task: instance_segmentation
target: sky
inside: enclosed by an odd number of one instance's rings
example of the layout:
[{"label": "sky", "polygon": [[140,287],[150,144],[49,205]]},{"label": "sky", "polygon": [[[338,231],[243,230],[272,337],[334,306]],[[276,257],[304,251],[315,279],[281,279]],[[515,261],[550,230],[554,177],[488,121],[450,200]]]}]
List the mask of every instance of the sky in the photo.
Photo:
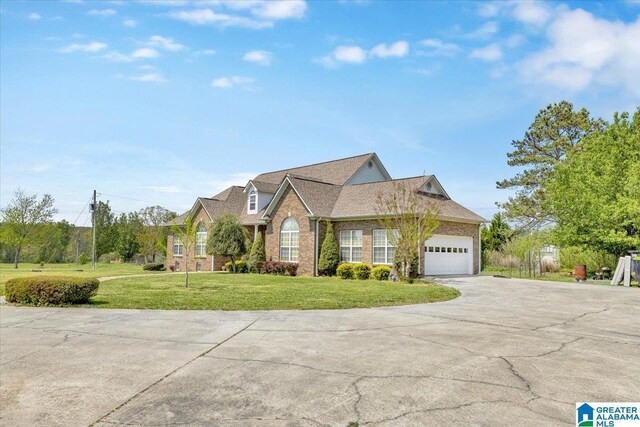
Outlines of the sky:
[{"label": "sky", "polygon": [[517,173],[505,163],[512,140],[521,138],[537,112],[548,104],[565,99],[609,121],[615,111],[634,111],[640,104],[640,1],[537,2],[339,1],[153,1],[76,1],[1,1],[0,10],[0,205],[5,207],[18,187],[30,194],[52,194],[59,210],[57,217],[82,226],[89,220],[85,207],[94,188],[117,214],[156,204],[181,213],[191,207],[197,196],[210,197],[230,185],[242,185],[259,173],[372,152],[376,152],[394,178],[434,173],[453,199],[489,219],[496,211],[495,202],[505,200],[510,193],[495,188],[495,182]]}]

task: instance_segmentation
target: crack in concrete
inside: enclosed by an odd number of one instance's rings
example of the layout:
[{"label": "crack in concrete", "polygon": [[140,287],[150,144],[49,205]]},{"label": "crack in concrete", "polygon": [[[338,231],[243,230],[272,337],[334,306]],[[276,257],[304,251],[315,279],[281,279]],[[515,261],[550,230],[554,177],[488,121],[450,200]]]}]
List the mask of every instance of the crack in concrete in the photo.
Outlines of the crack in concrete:
[{"label": "crack in concrete", "polygon": [[382,331],[390,329],[398,328],[419,326],[441,324],[445,324],[449,322],[422,322],[422,323],[402,325],[387,326],[383,327],[367,328],[334,329],[320,330],[316,330],[308,329],[310,330],[300,329],[263,329],[251,328],[246,332],[281,332],[304,333],[333,333],[348,332],[371,331]]},{"label": "crack in concrete", "polygon": [[127,339],[151,342],[157,342],[159,343],[164,342],[181,344],[204,345],[210,345],[217,344],[214,342],[203,342],[191,341],[175,340],[159,338],[149,338],[125,336],[124,335],[103,333],[83,331],[69,329],[39,328],[26,328],[20,327],[14,329],[23,329],[36,330],[44,332],[68,332],[75,333],[80,335],[101,336]]},{"label": "crack in concrete", "polygon": [[586,312],[574,317],[564,321],[545,326],[542,326],[531,329],[533,331],[538,331],[543,329],[550,328],[558,326],[566,325],[570,323],[574,322],[586,316],[595,314],[599,314],[605,312],[609,310],[609,308],[605,308],[597,311]]},{"label": "crack in concrete", "polygon": [[189,365],[195,361],[206,355],[220,346],[229,341],[247,329],[262,318],[266,313],[263,314],[241,329],[224,340],[205,351],[174,369],[159,379],[138,392],[89,425],[93,426],[100,422],[109,416],[146,392],[158,384],[162,382],[183,368]]}]

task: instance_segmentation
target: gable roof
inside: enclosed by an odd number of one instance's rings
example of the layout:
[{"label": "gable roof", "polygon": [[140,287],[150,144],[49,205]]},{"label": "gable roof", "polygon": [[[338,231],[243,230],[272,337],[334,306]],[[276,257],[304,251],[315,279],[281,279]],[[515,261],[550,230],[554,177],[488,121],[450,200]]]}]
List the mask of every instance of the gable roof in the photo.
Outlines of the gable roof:
[{"label": "gable roof", "polygon": [[245,187],[245,192],[252,185],[258,192],[264,193],[275,194],[280,184],[281,183],[274,183],[255,180],[250,180]]},{"label": "gable roof", "polygon": [[[379,194],[389,194],[394,192],[398,185],[406,185],[416,191],[434,177],[431,176],[416,177],[370,183],[343,186],[331,212],[331,217],[344,219],[377,216],[377,202]],[[438,208],[438,216],[442,219],[454,219],[478,223],[487,221],[476,214],[450,199],[443,197],[431,196],[420,192],[419,202],[426,208],[433,204]]]},{"label": "gable roof", "polygon": [[346,158],[286,169],[261,174],[256,177],[254,181],[259,181],[280,184],[287,174],[305,177],[309,179],[336,185],[343,185],[366,163],[373,157],[377,157],[374,152]]}]

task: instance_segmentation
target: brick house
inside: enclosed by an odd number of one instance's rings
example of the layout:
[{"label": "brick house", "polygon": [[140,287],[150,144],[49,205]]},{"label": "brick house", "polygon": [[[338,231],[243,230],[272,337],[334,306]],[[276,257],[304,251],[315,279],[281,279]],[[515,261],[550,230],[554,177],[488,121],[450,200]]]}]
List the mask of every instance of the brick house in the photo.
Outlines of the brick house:
[{"label": "brick house", "polygon": [[[249,230],[253,240],[259,232],[263,234],[267,260],[297,262],[299,266],[298,273],[304,275],[317,275],[317,262],[321,245],[325,235],[326,221],[332,221],[340,248],[341,260],[349,262],[366,262],[374,265],[391,264],[394,248],[389,245],[387,234],[376,221],[376,202],[379,195],[395,191],[398,184],[407,186],[420,195],[420,201],[438,207],[440,225],[432,237],[420,247],[419,273],[425,275],[478,274],[480,267],[480,228],[484,219],[450,199],[443,187],[433,175],[396,179],[392,179],[375,153],[260,174],[243,186],[233,186],[210,198],[199,197],[191,208],[173,221],[181,225],[190,213],[198,227],[195,249],[195,261],[192,256],[190,270],[211,271],[220,270],[227,260],[222,257],[207,255],[205,250],[208,227],[213,219],[225,212],[235,213]],[[184,270],[183,249],[180,241],[169,232],[167,264]]]}]

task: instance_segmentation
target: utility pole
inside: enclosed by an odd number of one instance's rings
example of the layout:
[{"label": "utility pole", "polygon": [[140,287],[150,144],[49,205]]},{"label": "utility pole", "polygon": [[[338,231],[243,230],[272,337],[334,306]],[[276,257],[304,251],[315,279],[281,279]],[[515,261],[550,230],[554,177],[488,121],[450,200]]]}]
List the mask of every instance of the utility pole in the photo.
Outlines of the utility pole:
[{"label": "utility pole", "polygon": [[96,191],[94,188],[93,193],[93,198],[91,206],[92,218],[92,269],[95,270],[96,268],[96,211],[97,207],[96,196]]}]

